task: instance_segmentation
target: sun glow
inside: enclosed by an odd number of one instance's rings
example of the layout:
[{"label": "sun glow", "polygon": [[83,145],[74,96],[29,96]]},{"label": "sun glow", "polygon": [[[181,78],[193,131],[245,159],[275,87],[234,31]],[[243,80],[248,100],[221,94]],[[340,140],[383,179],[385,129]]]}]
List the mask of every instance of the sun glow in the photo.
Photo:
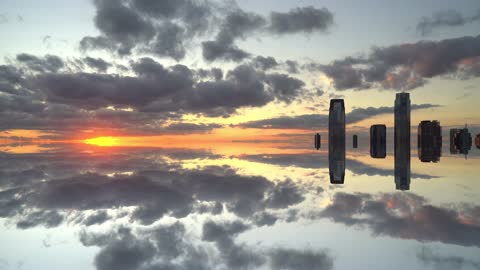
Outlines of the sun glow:
[{"label": "sun glow", "polygon": [[84,140],[85,143],[88,144],[100,146],[104,146],[106,147],[110,146],[114,146],[118,145],[118,139],[113,137],[95,137],[97,138],[93,138]]}]

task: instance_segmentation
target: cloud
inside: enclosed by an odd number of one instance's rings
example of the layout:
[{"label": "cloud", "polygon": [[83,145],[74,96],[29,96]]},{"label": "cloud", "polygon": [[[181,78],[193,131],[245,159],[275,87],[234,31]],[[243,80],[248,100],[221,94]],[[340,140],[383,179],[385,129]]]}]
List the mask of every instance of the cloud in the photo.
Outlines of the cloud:
[{"label": "cloud", "polygon": [[[317,154],[275,154],[273,155],[248,155],[242,156],[242,159],[248,160],[250,161],[276,165],[284,167],[288,167],[293,166],[303,168],[315,169],[324,168],[328,168],[328,162],[327,155]],[[354,159],[347,159],[346,165],[348,170],[357,175],[380,176],[394,176],[394,170],[392,169],[378,168]],[[436,176],[417,173],[412,173],[411,176],[414,179],[432,179],[439,178]],[[289,196],[298,196],[293,192],[288,192]],[[276,207],[270,206],[274,208]]]},{"label": "cloud", "polygon": [[[285,116],[268,119],[252,121],[238,124],[239,127],[246,128],[282,129],[306,129],[310,130],[328,127],[328,115],[316,114],[311,114],[309,115]],[[393,113],[394,109],[393,107],[381,107],[377,108],[371,107],[366,108],[357,108],[346,114],[346,120],[348,124],[353,124],[380,115]],[[415,110],[439,107],[441,105],[429,104],[413,104],[410,109]]]},{"label": "cloud", "polygon": [[273,92],[278,100],[283,101],[288,103],[294,100],[298,96],[300,95],[302,90],[305,85],[305,83],[299,79],[293,78],[285,74],[272,73],[274,74],[267,74],[265,80],[267,84],[271,87]]},{"label": "cloud", "polygon": [[275,209],[282,208],[280,209],[286,208],[291,205],[297,204],[303,201],[306,198],[302,195],[302,191],[290,180],[287,180],[276,185],[274,189],[273,188],[266,202],[267,206]]},{"label": "cloud", "polygon": [[109,0],[95,0],[96,11],[95,25],[100,31],[102,35],[95,37],[88,36],[81,39],[80,46],[83,50],[96,49],[103,49],[114,51],[120,55],[130,55],[135,50],[150,53],[162,57],[170,57],[176,60],[184,58],[186,53],[185,44],[196,35],[204,32],[208,28],[211,12],[214,4],[209,1],[199,2],[185,0],[175,1],[168,1],[134,0],[121,2]]},{"label": "cloud", "polygon": [[83,223],[87,226],[89,226],[97,224],[101,224],[105,222],[110,219],[110,217],[106,211],[97,211],[97,212],[89,216],[85,219]]},{"label": "cloud", "polygon": [[269,29],[272,33],[281,34],[304,32],[308,33],[316,31],[326,31],[329,27],[333,25],[333,15],[327,8],[318,9],[309,5],[309,7],[295,8],[286,13],[272,12],[270,15],[270,22]]},{"label": "cloud", "polygon": [[100,72],[106,72],[109,67],[113,65],[100,58],[85,57],[83,60],[89,67],[95,69]]},{"label": "cloud", "polygon": [[[130,221],[145,224],[151,224],[165,216],[180,218],[193,214],[203,212],[201,205],[212,205],[211,213],[221,213],[224,208],[230,212],[242,217],[246,220],[257,220],[261,213],[270,209],[282,210],[303,201],[302,191],[292,182],[274,184],[264,177],[258,176],[242,176],[229,167],[207,167],[196,170],[186,170],[178,166],[180,160],[211,158],[207,153],[188,153],[177,151],[152,151],[151,156],[163,157],[159,160],[144,159],[150,153],[142,151],[111,156],[112,161],[106,164],[103,157],[91,158],[88,164],[84,163],[85,156],[69,156],[68,152],[55,158],[43,159],[39,156],[13,157],[7,155],[2,157],[0,179],[6,179],[10,181],[0,181],[0,216],[13,220],[23,228],[39,226],[56,227],[64,221],[63,215],[66,211],[75,210],[78,214],[74,221],[88,226],[103,223],[114,217],[106,213],[108,209],[130,208],[129,215]],[[161,162],[164,157],[168,157],[169,163]],[[129,174],[117,174],[129,170]]]},{"label": "cloud", "polygon": [[337,223],[341,223],[350,226],[367,227],[375,236],[388,236],[396,238],[409,239],[420,241],[433,241],[464,246],[480,246],[480,225],[477,221],[467,222],[478,210],[478,206],[465,206],[457,208],[449,208],[429,205],[424,198],[410,193],[401,193],[385,194],[378,196],[373,196],[365,194],[351,194],[336,192],[331,204],[320,213],[321,217],[330,219]]},{"label": "cloud", "polygon": [[254,66],[259,69],[265,71],[272,68],[276,67],[278,64],[275,58],[271,57],[256,56],[252,61]]},{"label": "cloud", "polygon": [[452,74],[461,78],[466,78],[478,76],[476,72],[467,72],[475,69],[479,62],[480,36],[472,37],[466,36],[458,38],[448,39],[437,41],[420,41],[416,43],[403,44],[384,47],[374,47],[367,56],[349,57],[340,60],[336,60],[327,65],[313,64],[303,65],[307,70],[320,70],[333,80],[333,86],[338,90],[356,89],[358,90],[367,89],[377,85],[385,89],[404,90],[410,90],[424,85],[427,79],[442,75]]},{"label": "cloud", "polygon": [[270,262],[271,269],[289,269],[308,270],[312,270],[316,269],[321,270],[333,269],[333,260],[330,256],[326,251],[318,251],[306,250],[302,251],[290,249],[278,248],[280,249],[275,249],[270,252],[271,264]]},{"label": "cloud", "polygon": [[[180,129],[183,124],[178,121],[184,114],[193,114],[209,116],[228,116],[245,107],[260,107],[274,101],[289,103],[302,96],[304,82],[300,80],[281,73],[266,73],[255,69],[250,65],[240,65],[225,73],[219,68],[193,70],[183,65],[164,66],[150,58],[142,58],[131,63],[131,73],[126,75],[99,73],[90,73],[78,71],[86,65],[97,71],[106,72],[113,64],[99,58],[87,57],[66,62],[48,56],[42,57],[20,54],[18,64],[0,66],[0,90],[9,94],[0,96],[2,118],[7,120],[1,124],[0,128],[23,128],[61,131],[84,125],[110,127],[128,134],[135,132],[140,135],[142,131],[149,134],[174,131],[164,124],[168,120],[173,120]],[[206,130],[210,127],[197,125],[198,130]],[[61,66],[54,63],[63,63],[62,71],[58,70]],[[24,71],[23,66],[27,66],[31,72]]]},{"label": "cloud", "polygon": [[425,247],[422,247],[421,251],[417,253],[417,259],[421,262],[426,266],[433,265],[435,269],[463,269],[465,265],[465,267],[469,267],[476,269],[480,269],[480,261],[470,260],[462,257],[449,255],[448,256],[444,256],[436,254],[429,248]]},{"label": "cloud", "polygon": [[117,269],[122,270],[139,269],[142,265],[151,260],[152,260],[155,254],[155,247],[148,241],[137,240],[136,238],[129,233],[124,233],[121,238],[113,240],[100,250],[100,251],[95,257],[95,265],[98,270],[110,270]]},{"label": "cloud", "polygon": [[47,55],[42,58],[37,57],[33,55],[23,53],[16,55],[16,59],[19,63],[23,64],[30,69],[34,71],[41,72],[56,72],[64,67],[64,62],[60,57],[53,55]]},{"label": "cloud", "polygon": [[[187,49],[194,43],[201,44],[203,58],[209,62],[217,60],[238,62],[250,57],[251,54],[238,47],[235,41],[246,39],[258,33],[276,34],[307,33],[318,31],[326,31],[333,23],[333,14],[325,8],[319,9],[310,6],[293,9],[285,13],[272,12],[268,18],[261,15],[243,10],[234,2],[200,1],[183,0],[175,1],[131,0],[124,1],[101,0],[94,1],[96,10],[95,25],[101,34],[97,36],[86,36],[80,42],[80,47],[83,51],[94,49],[104,49],[120,55],[130,55],[135,52],[146,53],[161,57],[169,57],[178,61],[186,57]],[[209,41],[210,33],[216,33],[214,39]]]},{"label": "cloud", "polygon": [[429,17],[422,17],[418,23],[416,27],[417,31],[423,36],[425,36],[433,32],[434,29],[445,27],[456,27],[463,26],[467,24],[476,22],[480,20],[480,9],[474,15],[470,16],[465,16],[456,10],[449,9],[447,10],[441,10],[434,13]]},{"label": "cloud", "polygon": [[95,24],[98,29],[118,47],[118,54],[130,54],[132,49],[136,43],[140,43],[147,42],[153,38],[155,34],[155,30],[152,22],[144,18],[123,4],[122,2],[110,0],[97,0],[94,2],[96,7]]},{"label": "cloud", "polygon": [[213,61],[217,59],[237,61],[237,62],[249,57],[250,54],[238,48],[234,43],[236,39],[245,39],[247,34],[250,34],[261,27],[266,24],[265,19],[259,15],[243,11],[239,9],[228,14],[220,28],[215,40],[211,41],[202,42],[203,57],[208,61]]},{"label": "cloud", "polygon": [[291,60],[287,60],[288,61],[285,61],[286,66],[287,64],[287,72],[296,74],[297,73],[299,72],[298,66],[298,62]]},{"label": "cloud", "polygon": [[56,211],[39,211],[28,214],[16,223],[17,228],[22,229],[26,229],[36,227],[40,225],[43,225],[48,228],[55,227],[62,223],[65,218]]}]

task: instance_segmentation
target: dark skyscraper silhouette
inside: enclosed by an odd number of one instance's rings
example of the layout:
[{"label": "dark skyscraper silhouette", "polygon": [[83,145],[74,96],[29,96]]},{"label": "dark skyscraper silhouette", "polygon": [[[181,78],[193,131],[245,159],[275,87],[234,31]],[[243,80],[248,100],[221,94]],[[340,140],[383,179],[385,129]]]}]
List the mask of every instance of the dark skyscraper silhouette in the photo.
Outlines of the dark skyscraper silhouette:
[{"label": "dark skyscraper silhouette", "polygon": [[330,101],[329,116],[329,165],[330,182],[333,184],[343,184],[345,175],[345,155],[346,148],[345,121],[345,108],[343,99],[333,99]]},{"label": "dark skyscraper silhouette", "polygon": [[475,144],[478,149],[480,149],[480,134],[477,134],[475,140]]},{"label": "dark skyscraper silhouette", "polygon": [[451,129],[450,132],[450,150],[451,154],[464,154],[466,158],[468,154],[468,153],[471,149],[472,143],[472,137],[466,125],[465,128],[461,129]]},{"label": "dark skyscraper silhouette", "polygon": [[423,162],[438,162],[441,156],[442,142],[442,133],[440,123],[435,120],[433,121],[423,121],[419,124],[418,129],[418,155],[419,159]]},{"label": "dark skyscraper silhouette", "polygon": [[321,147],[321,135],[318,133],[316,133],[314,137],[314,145],[317,150],[319,150]]},{"label": "dark skyscraper silhouette", "polygon": [[358,148],[358,137],[357,135],[353,135],[352,141],[353,147],[354,148]]},{"label": "dark skyscraper silhouette", "polygon": [[458,154],[459,151],[456,147],[455,142],[455,138],[457,134],[458,132],[459,134],[459,129],[450,129],[450,135],[449,139],[450,145],[450,153],[453,154]]},{"label": "dark skyscraper silhouette", "polygon": [[372,158],[385,158],[386,156],[386,126],[384,125],[372,125],[370,129],[370,154]]},{"label": "dark skyscraper silhouette", "polygon": [[394,112],[395,116],[394,121],[395,121],[394,134],[395,172],[395,182],[397,190],[410,190],[410,185],[411,170],[410,161],[410,151],[411,147],[410,140],[410,106],[411,106],[409,93],[397,93],[396,95]]}]

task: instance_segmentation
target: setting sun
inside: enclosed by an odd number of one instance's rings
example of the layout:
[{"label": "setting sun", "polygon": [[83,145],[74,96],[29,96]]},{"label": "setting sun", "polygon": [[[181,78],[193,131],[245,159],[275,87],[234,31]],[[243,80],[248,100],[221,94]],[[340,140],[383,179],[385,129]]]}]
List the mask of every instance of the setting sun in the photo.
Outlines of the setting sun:
[{"label": "setting sun", "polygon": [[118,139],[113,137],[99,137],[95,138],[89,139],[84,140],[85,143],[93,145],[102,146],[113,146],[118,145]]}]

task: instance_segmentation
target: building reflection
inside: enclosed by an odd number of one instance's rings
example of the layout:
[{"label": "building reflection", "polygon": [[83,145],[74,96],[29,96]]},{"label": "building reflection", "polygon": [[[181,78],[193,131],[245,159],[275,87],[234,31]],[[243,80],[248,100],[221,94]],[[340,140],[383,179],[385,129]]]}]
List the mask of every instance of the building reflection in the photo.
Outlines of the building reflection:
[{"label": "building reflection", "polygon": [[438,162],[441,156],[442,142],[442,133],[440,123],[435,120],[433,121],[423,121],[419,124],[418,129],[418,156],[421,162]]},{"label": "building reflection", "polygon": [[319,150],[321,147],[321,135],[318,133],[316,133],[314,137],[314,145],[315,149]]},{"label": "building reflection", "polygon": [[385,158],[386,156],[386,126],[384,125],[372,125],[370,129],[370,156],[373,158]]},{"label": "building reflection", "polygon": [[480,134],[477,134],[475,140],[475,144],[478,149],[480,149]]},{"label": "building reflection", "polygon": [[358,148],[358,135],[353,135],[352,140],[353,148],[356,148],[354,149]]},{"label": "building reflection", "polygon": [[346,145],[345,138],[346,140],[345,131],[345,108],[343,99],[333,99],[330,101],[329,116],[329,167],[330,182],[333,184],[343,184],[345,175],[345,157]]},{"label": "building reflection", "polygon": [[411,149],[410,140],[410,97],[409,93],[398,93],[396,95],[394,113],[394,142],[395,182],[397,190],[410,190],[410,185],[411,170],[410,165],[410,147]]},{"label": "building reflection", "polygon": [[472,137],[466,125],[465,128],[461,129],[450,129],[450,153],[453,154],[461,154],[465,155],[466,158],[468,154],[468,153],[471,149],[472,143]]}]

